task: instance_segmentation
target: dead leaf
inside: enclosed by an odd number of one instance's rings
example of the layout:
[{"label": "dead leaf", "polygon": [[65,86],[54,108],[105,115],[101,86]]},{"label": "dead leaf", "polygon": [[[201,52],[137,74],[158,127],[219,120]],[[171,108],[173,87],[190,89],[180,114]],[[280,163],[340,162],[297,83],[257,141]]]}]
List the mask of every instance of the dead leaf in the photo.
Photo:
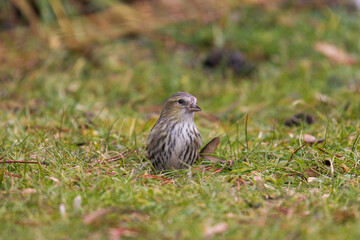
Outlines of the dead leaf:
[{"label": "dead leaf", "polygon": [[315,98],[319,101],[323,103],[330,104],[328,105],[333,105],[333,107],[336,103],[335,101],[328,96],[324,94],[318,92],[318,93],[315,94]]},{"label": "dead leaf", "polygon": [[137,233],[138,232],[132,229],[120,227],[118,228],[111,228],[109,229],[110,235],[110,240],[116,240],[121,239],[122,236],[127,236],[127,237],[131,236],[132,237],[136,236]]},{"label": "dead leaf", "polygon": [[86,215],[83,218],[83,223],[86,225],[92,224],[93,223],[98,219],[103,216],[109,213],[114,211],[114,209],[112,208],[109,208],[105,209],[101,209]]},{"label": "dead leaf", "polygon": [[308,143],[312,144],[316,142],[316,138],[313,136],[309,134],[304,134],[304,140],[307,144]]},{"label": "dead leaf", "polygon": [[215,156],[207,155],[200,155],[201,157],[212,162],[216,162],[218,163],[223,161],[223,159],[221,159]]},{"label": "dead leaf", "polygon": [[221,223],[219,223],[212,226],[209,226],[205,227],[204,234],[204,238],[211,238],[218,234],[220,234],[228,230],[228,224],[223,222]]},{"label": "dead leaf", "polygon": [[60,184],[60,180],[59,179],[52,176],[51,176],[48,178],[57,184]]},{"label": "dead leaf", "polygon": [[206,144],[200,152],[200,154],[211,154],[215,152],[220,142],[220,138],[218,137],[214,137],[216,138],[213,138],[210,142]]},{"label": "dead leaf", "polygon": [[37,193],[36,189],[32,188],[25,188],[27,189],[23,189],[22,192],[24,194],[33,194]]},{"label": "dead leaf", "polygon": [[308,179],[308,183],[310,183],[318,180],[318,178],[314,177],[309,177]]},{"label": "dead leaf", "polygon": [[343,162],[340,166],[346,171],[344,172],[349,172],[350,170],[349,166],[348,168]]},{"label": "dead leaf", "polygon": [[334,45],[324,42],[317,42],[314,47],[315,50],[321,53],[327,57],[330,60],[335,63],[340,64],[351,65],[356,63],[358,61],[353,57],[348,54],[348,53]]},{"label": "dead leaf", "polygon": [[[339,155],[341,154],[331,153],[329,152],[324,149],[320,148],[321,147],[316,147],[317,149],[324,153],[328,155],[331,154],[329,155],[333,155],[339,158],[343,158],[345,156]],[[328,161],[326,158],[324,163],[329,166],[330,166],[330,163],[328,163],[329,159]]]},{"label": "dead leaf", "polygon": [[324,194],[320,197],[322,198],[326,198],[330,197],[330,194]]},{"label": "dead leaf", "polygon": [[304,134],[304,139],[305,143],[309,144],[320,143],[324,142],[324,139],[318,139],[313,136],[309,134]]},{"label": "dead leaf", "polygon": [[220,142],[220,138],[218,137],[214,137],[210,142],[206,144],[200,152],[200,156],[205,159],[214,162],[221,162],[225,160],[219,158],[215,156],[210,155],[208,154],[213,154],[216,150]]}]

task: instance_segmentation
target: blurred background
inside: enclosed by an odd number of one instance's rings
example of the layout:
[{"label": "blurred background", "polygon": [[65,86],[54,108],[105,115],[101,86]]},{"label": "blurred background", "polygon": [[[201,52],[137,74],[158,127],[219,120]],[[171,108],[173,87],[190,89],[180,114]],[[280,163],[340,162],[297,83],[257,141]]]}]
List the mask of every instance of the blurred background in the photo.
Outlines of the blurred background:
[{"label": "blurred background", "polygon": [[[149,119],[159,112],[162,102],[170,95],[177,91],[188,91],[197,96],[205,118],[211,121],[216,120],[234,123],[250,112],[257,114],[257,119],[263,123],[273,125],[273,119],[282,122],[294,113],[314,111],[324,120],[330,112],[336,116],[355,116],[360,106],[345,96],[359,93],[359,44],[360,34],[359,0],[281,0],[269,1],[261,0],[225,1],[207,0],[129,0],[125,1],[111,0],[0,0],[0,111],[12,111],[15,118],[29,114],[41,125],[51,124],[52,119],[59,126],[60,109],[66,109],[70,115],[81,112],[86,119],[101,112],[108,118],[115,118],[121,114]],[[74,125],[70,117],[64,124]]]}]

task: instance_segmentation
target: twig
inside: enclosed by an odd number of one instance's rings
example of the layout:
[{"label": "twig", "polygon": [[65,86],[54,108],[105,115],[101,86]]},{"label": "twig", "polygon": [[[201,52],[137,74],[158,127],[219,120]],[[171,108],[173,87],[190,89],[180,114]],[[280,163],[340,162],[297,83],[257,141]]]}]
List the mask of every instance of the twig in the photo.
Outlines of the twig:
[{"label": "twig", "polygon": [[[13,160],[8,160],[4,161],[1,161],[0,163],[0,164],[5,163],[26,163],[33,164],[37,164],[40,162],[34,161],[27,161],[17,160],[19,161]],[[4,158],[5,157],[3,157],[1,158],[0,159],[1,160]]]},{"label": "twig", "polygon": [[160,179],[165,181],[172,180],[170,179],[154,175],[143,175],[139,177],[149,178],[156,179]]},{"label": "twig", "polygon": [[241,187],[240,181],[238,179],[236,180],[237,186],[238,191],[240,191]]},{"label": "twig", "polygon": [[240,190],[240,183],[242,183],[245,187],[246,190],[248,190],[247,184],[246,183],[244,179],[240,177],[236,180],[238,185],[238,190]]},{"label": "twig", "polygon": [[6,171],[4,171],[4,174],[9,176],[18,178],[22,178],[22,176],[20,175],[15,175],[10,173]]},{"label": "twig", "polygon": [[159,185],[161,185],[168,184],[166,183],[170,183],[174,180],[168,179],[170,180],[166,180]]},{"label": "twig", "polygon": [[287,162],[286,164],[287,166],[297,152],[305,146],[309,144],[307,143],[304,144],[294,151]]},{"label": "twig", "polygon": [[211,173],[214,174],[215,174],[220,172],[225,168],[220,168],[218,169]]},{"label": "twig", "polygon": [[117,175],[117,173],[115,172],[110,172],[106,170],[105,171],[106,173],[110,175]]},{"label": "twig", "polygon": [[333,155],[339,158],[343,158],[343,156],[339,154],[334,154],[330,153],[327,151],[319,147],[316,147],[317,149],[324,153],[328,154],[329,155]]},{"label": "twig", "polygon": [[93,170],[100,169],[100,167],[95,167],[90,169],[89,169],[85,172],[88,173],[89,173],[93,171]]}]

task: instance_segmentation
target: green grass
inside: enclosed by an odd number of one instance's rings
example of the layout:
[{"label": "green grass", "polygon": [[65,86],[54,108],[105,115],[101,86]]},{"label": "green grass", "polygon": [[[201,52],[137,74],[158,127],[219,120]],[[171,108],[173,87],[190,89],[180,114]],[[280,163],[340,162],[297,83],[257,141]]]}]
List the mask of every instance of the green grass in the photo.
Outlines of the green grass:
[{"label": "green grass", "polygon": [[[184,23],[162,29],[156,34],[165,34],[179,45],[166,48],[158,38],[140,37],[134,40],[118,40],[94,47],[94,56],[101,64],[97,66],[80,56],[63,49],[47,50],[37,38],[28,35],[26,29],[17,29],[11,33],[1,33],[5,57],[0,68],[0,157],[5,156],[4,160],[36,161],[40,164],[0,164],[0,211],[1,239],[105,239],[114,237],[114,229],[127,230],[122,237],[145,239],[195,239],[210,238],[205,235],[206,229],[220,223],[227,223],[227,229],[215,235],[215,239],[358,239],[360,235],[359,181],[360,73],[358,66],[334,64],[313,49],[314,44],[319,41],[331,43],[359,57],[360,22],[358,14],[339,9],[307,10],[298,11],[294,9],[268,10],[250,7],[232,11],[234,16],[222,19],[222,25]],[[146,138],[159,113],[162,102],[175,91],[188,91],[195,95],[203,112],[195,117],[204,143],[217,136],[221,136],[221,143],[215,154],[220,157],[235,162],[231,168],[203,160],[194,166],[192,180],[188,179],[186,171],[174,172],[160,176],[172,181],[143,177],[152,173],[149,167],[139,169],[143,163]],[[257,71],[249,78],[239,78],[228,72],[203,70],[201,63],[215,37],[223,37],[226,47],[242,50],[247,58],[256,63]],[[285,127],[284,120],[302,111],[315,117],[315,124]],[[293,152],[304,144],[303,134],[309,134],[326,141],[321,145],[303,147],[290,159]],[[128,157],[112,162],[104,161],[127,150],[137,150]],[[110,210],[89,223],[84,221],[90,214],[103,209]],[[222,26],[222,36],[213,36],[213,28]],[[81,207],[76,207],[73,200],[81,195]],[[320,99],[319,94],[327,96],[326,102]],[[28,37],[26,42],[19,44],[21,38]],[[65,212],[61,213],[60,205],[65,206]],[[198,167],[212,167],[203,171]],[[222,172],[212,173],[223,167]]]}]

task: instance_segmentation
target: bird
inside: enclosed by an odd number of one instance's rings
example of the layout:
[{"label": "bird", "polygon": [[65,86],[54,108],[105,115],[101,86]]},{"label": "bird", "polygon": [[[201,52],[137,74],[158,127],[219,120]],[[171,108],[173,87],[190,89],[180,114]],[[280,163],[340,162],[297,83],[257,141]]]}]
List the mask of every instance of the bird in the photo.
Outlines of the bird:
[{"label": "bird", "polygon": [[194,122],[194,113],[202,110],[197,104],[197,98],[186,92],[177,92],[166,100],[159,118],[151,130],[147,139],[146,148],[148,158],[156,171],[156,172],[160,172],[173,169],[185,169],[191,166],[199,157],[199,150],[202,144],[202,138]]}]

